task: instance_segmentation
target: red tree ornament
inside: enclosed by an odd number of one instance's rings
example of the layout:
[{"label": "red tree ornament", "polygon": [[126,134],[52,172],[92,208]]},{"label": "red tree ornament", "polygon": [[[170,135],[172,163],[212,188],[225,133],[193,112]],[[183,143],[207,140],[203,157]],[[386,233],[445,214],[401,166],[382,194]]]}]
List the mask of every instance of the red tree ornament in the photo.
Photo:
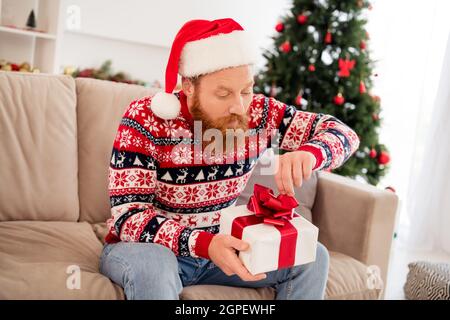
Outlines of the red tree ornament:
[{"label": "red tree ornament", "polygon": [[277,23],[275,27],[276,31],[279,32],[283,32],[284,30],[284,24],[280,22],[281,23]]},{"label": "red tree ornament", "polygon": [[377,154],[376,150],[373,148],[372,148],[369,153],[369,157],[372,158],[376,158]]},{"label": "red tree ornament", "polygon": [[344,104],[345,100],[345,99],[341,93],[338,93],[333,99],[333,100],[336,105],[340,105]]},{"label": "red tree ornament", "polygon": [[338,75],[340,77],[349,77],[350,75],[350,70],[352,70],[354,68],[355,64],[355,60],[351,60],[346,58],[345,60],[340,58],[338,61],[339,70]]},{"label": "red tree ornament", "polygon": [[330,31],[327,31],[326,35],[325,36],[325,42],[326,44],[330,44],[332,41],[332,35]]},{"label": "red tree ornament", "polygon": [[378,121],[379,119],[379,115],[375,113],[372,114],[372,118],[374,121]]},{"label": "red tree ornament", "polygon": [[378,158],[378,163],[381,165],[385,165],[389,163],[390,161],[390,157],[389,153],[385,151],[381,151]]},{"label": "red tree ornament", "polygon": [[308,68],[308,69],[310,72],[314,72],[316,70],[314,64],[310,64]]},{"label": "red tree ornament", "polygon": [[289,41],[286,41],[282,43],[280,47],[280,50],[284,52],[285,53],[287,53],[291,51],[292,49],[292,47]]},{"label": "red tree ornament", "polygon": [[302,25],[307,23],[308,17],[306,15],[302,14],[301,14],[297,16],[297,22]]},{"label": "red tree ornament", "polygon": [[361,50],[365,50],[366,48],[366,42],[365,41],[361,41],[360,44],[360,48]]},{"label": "red tree ornament", "polygon": [[367,89],[366,91],[366,87],[363,81],[361,79],[359,87],[359,91],[361,94],[366,93]]}]

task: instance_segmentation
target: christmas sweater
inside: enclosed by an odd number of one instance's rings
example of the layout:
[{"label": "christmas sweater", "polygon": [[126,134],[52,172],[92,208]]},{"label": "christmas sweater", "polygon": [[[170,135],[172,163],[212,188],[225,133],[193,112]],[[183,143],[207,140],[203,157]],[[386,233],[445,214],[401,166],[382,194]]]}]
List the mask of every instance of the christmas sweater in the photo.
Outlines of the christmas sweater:
[{"label": "christmas sweater", "polygon": [[270,132],[276,132],[279,148],[288,151],[302,150],[314,154],[316,161],[314,170],[334,169],[342,165],[359,148],[359,138],[353,130],[334,116],[297,110],[295,107],[260,94],[255,94],[248,111],[250,136],[269,132],[264,139],[246,139],[245,147],[235,150],[232,161],[220,159],[206,161],[200,156],[200,161],[192,161],[198,156],[194,131],[194,121],[188,109],[186,95],[181,91],[176,94],[181,104],[181,111],[177,119],[165,120],[154,115],[149,107],[153,97],[149,96],[131,101],[123,116],[114,141],[109,168],[109,191],[111,216],[107,221],[108,233],[105,238],[106,244],[120,241],[156,243],[167,247],[178,256],[200,257],[209,259],[208,247],[213,236],[219,232],[221,210],[234,204],[245,187],[259,157],[273,143],[273,136]]}]

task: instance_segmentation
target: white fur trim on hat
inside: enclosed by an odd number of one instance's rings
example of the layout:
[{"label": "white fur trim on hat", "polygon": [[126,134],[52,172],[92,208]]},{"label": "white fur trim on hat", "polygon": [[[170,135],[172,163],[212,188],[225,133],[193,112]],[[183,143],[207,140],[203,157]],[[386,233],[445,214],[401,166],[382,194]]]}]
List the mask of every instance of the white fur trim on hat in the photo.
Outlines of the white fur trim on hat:
[{"label": "white fur trim on hat", "polygon": [[256,63],[256,49],[252,40],[246,32],[242,30],[240,30],[225,34],[221,34],[198,40],[186,43],[181,54],[179,66],[179,72],[182,76],[191,77],[214,72],[222,69]]},{"label": "white fur trim on hat", "polygon": [[150,107],[153,113],[158,117],[167,120],[171,119],[175,119],[180,113],[181,105],[179,100],[176,95],[170,93],[162,92],[157,92],[152,98]]}]

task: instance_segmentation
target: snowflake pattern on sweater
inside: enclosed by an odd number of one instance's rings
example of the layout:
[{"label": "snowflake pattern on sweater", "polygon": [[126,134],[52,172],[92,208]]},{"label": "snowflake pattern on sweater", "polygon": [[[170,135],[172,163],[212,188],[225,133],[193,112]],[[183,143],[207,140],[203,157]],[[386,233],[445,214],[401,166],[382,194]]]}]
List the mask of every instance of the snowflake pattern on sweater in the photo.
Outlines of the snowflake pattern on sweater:
[{"label": "snowflake pattern on sweater", "polygon": [[[174,120],[164,120],[155,116],[149,107],[152,97],[150,96],[134,100],[128,106],[122,118],[114,141],[109,170],[109,189],[111,216],[107,221],[108,233],[104,241],[111,243],[121,241],[158,243],[171,249],[176,255],[209,258],[208,247],[213,235],[218,233],[221,210],[234,204],[239,195],[243,191],[260,155],[271,145],[273,135],[267,133],[267,139],[247,139],[244,148],[237,149],[233,157],[233,162],[216,160],[216,162],[192,161],[197,156],[192,117],[189,113],[185,94],[181,91],[176,94],[182,105],[180,115]],[[276,129],[279,148],[289,151],[301,150],[313,153],[316,159],[314,170],[333,169],[342,165],[359,148],[359,139],[354,131],[338,119],[330,115],[301,111],[292,106],[260,94],[255,94],[248,111],[250,135],[256,135]]]}]

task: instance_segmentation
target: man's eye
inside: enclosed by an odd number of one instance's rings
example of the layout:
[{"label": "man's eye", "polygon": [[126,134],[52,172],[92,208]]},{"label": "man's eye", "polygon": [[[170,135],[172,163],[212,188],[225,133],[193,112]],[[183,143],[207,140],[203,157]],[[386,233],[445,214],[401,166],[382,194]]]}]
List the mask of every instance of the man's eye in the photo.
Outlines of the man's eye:
[{"label": "man's eye", "polygon": [[224,98],[228,97],[229,94],[218,94],[217,96],[220,98]]},{"label": "man's eye", "polygon": [[250,95],[252,93],[250,92],[242,92],[242,94],[246,95]]}]

